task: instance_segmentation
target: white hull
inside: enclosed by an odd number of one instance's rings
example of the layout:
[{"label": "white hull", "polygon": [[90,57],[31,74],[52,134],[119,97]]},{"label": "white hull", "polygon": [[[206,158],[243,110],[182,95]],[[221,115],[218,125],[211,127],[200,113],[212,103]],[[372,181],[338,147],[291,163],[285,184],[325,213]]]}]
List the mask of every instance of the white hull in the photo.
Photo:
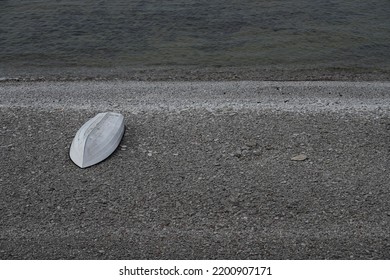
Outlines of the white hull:
[{"label": "white hull", "polygon": [[74,138],[70,150],[70,157],[75,164],[82,168],[88,167],[100,162],[105,159],[115,151],[119,144],[124,134],[124,116],[118,113],[106,112],[97,114],[95,117],[89,120],[79,129]]}]

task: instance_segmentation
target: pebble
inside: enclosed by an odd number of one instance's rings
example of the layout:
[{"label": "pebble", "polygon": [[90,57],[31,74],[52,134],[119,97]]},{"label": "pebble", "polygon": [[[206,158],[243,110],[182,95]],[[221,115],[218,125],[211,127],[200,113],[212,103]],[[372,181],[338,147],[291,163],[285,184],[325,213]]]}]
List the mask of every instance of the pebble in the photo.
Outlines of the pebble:
[{"label": "pebble", "polygon": [[257,143],[254,141],[249,141],[245,143],[246,146],[252,148],[257,146]]},{"label": "pebble", "polygon": [[308,157],[304,154],[300,154],[291,158],[292,161],[303,161],[308,159]]},{"label": "pebble", "polygon": [[178,201],[177,200],[175,204],[176,208],[180,208],[182,205],[183,204]]},{"label": "pebble", "polygon": [[239,150],[234,153],[233,154],[234,157],[236,157],[240,158],[242,155],[242,154],[241,150]]}]

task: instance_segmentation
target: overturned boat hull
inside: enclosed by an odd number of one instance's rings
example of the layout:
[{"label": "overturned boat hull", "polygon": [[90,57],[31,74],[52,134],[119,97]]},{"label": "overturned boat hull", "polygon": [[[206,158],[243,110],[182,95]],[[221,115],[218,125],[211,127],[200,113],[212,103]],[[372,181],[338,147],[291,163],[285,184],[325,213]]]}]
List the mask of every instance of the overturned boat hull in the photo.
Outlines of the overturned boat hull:
[{"label": "overturned boat hull", "polygon": [[70,157],[73,162],[81,168],[85,168],[98,163],[105,159],[115,151],[119,144],[124,134],[124,118],[121,114],[112,112],[98,113],[95,117],[87,121],[77,132],[72,142],[70,149]]}]

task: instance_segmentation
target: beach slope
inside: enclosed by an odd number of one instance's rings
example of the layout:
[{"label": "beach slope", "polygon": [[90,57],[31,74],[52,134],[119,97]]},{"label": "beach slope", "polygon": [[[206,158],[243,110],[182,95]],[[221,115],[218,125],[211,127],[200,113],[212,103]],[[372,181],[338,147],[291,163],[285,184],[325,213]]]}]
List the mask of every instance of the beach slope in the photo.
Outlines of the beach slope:
[{"label": "beach slope", "polygon": [[[76,82],[0,82],[0,259],[298,259],[390,259],[390,82],[178,82],[80,81]],[[125,134],[119,147],[108,159],[87,169],[80,169],[69,159],[69,148],[75,134],[82,124],[99,112],[116,111],[125,115]]]}]

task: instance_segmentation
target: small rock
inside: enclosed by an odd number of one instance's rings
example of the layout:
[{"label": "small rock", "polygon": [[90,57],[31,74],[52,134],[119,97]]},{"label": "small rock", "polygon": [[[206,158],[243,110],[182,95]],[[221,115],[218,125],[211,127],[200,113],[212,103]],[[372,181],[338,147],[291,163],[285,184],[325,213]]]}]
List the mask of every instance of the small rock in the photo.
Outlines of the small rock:
[{"label": "small rock", "polygon": [[241,150],[236,151],[233,155],[235,157],[239,158],[243,155],[242,154]]},{"label": "small rock", "polygon": [[256,147],[257,145],[258,144],[254,141],[249,141],[245,143],[246,146],[250,148]]},{"label": "small rock", "polygon": [[304,161],[308,159],[308,158],[305,154],[302,154],[295,156],[290,159],[293,161]]}]

